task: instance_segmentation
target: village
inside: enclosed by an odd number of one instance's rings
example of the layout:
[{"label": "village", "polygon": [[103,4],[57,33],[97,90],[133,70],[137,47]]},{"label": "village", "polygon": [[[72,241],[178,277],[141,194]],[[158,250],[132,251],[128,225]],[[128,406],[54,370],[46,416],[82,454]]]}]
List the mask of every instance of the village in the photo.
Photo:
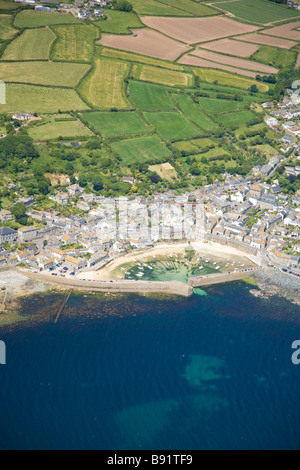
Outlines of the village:
[{"label": "village", "polygon": [[[76,208],[79,215],[67,217],[53,209],[41,211],[35,208],[35,197],[20,198],[16,201],[26,205],[26,218],[30,217],[34,224],[14,230],[5,225],[15,218],[9,210],[0,210],[0,240],[1,246],[0,267],[17,266],[27,267],[35,272],[50,272],[57,268],[60,276],[75,276],[79,271],[98,270],[115,258],[135,249],[147,249],[162,241],[172,244],[179,240],[212,240],[221,243],[230,243],[246,249],[250,247],[260,252],[264,265],[273,265],[290,274],[300,275],[299,263],[300,259],[300,190],[289,193],[275,177],[277,169],[288,181],[295,182],[300,174],[300,147],[299,143],[300,127],[299,123],[300,105],[295,102],[295,90],[287,90],[287,94],[280,103],[267,102],[262,105],[267,114],[264,122],[274,130],[283,133],[281,154],[271,158],[266,165],[253,167],[251,177],[235,177],[225,173],[224,180],[181,195],[174,192],[156,193],[148,200],[137,194],[129,197],[110,198],[85,191],[78,183],[71,184],[66,180],[66,191],[47,196],[63,209],[67,207]],[[135,185],[134,178],[124,176],[122,180]],[[15,115],[14,119],[27,120],[28,115]]]}]

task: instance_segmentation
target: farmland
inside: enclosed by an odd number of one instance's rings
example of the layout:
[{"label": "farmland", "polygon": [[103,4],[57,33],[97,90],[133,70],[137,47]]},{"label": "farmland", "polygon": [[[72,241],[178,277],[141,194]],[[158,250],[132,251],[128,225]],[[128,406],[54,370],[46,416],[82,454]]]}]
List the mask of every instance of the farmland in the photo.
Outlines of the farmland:
[{"label": "farmland", "polygon": [[54,46],[52,56],[52,60],[63,61],[90,62],[92,58],[94,47],[94,41],[98,38],[99,32],[94,26],[78,25],[71,25],[67,26],[57,26],[53,28],[58,38]]},{"label": "farmland", "polygon": [[81,24],[80,20],[69,14],[64,15],[56,13],[39,12],[28,10],[24,10],[18,14],[15,19],[14,25],[19,28],[33,28],[45,26],[49,25],[66,24],[70,24],[74,23]]},{"label": "farmland", "polygon": [[149,111],[164,110],[170,110],[174,109],[174,105],[168,95],[168,88],[163,86],[145,83],[140,82],[131,80],[129,84],[129,96],[132,103],[138,108]]},{"label": "farmland", "polygon": [[189,82],[189,78],[187,74],[155,67],[149,66],[144,65],[139,76],[139,79],[142,80],[156,83],[164,85],[175,86],[175,85],[180,86],[187,86]]},{"label": "farmland", "polygon": [[246,124],[252,120],[255,116],[255,114],[250,111],[242,111],[240,112],[230,113],[222,115],[216,117],[216,121],[223,124],[224,126],[228,128],[233,127],[238,127],[242,125]]},{"label": "farmland", "polygon": [[160,67],[167,69],[180,71],[184,68],[178,64],[157,59],[137,54],[109,48],[104,48],[104,46],[101,50],[101,56],[105,57],[122,59],[122,60],[150,65]]},{"label": "farmland", "polygon": [[[185,95],[177,94],[173,94],[174,99],[180,108],[181,111],[192,121],[198,126],[205,131],[209,131],[210,132],[216,130],[217,126],[201,109],[191,98]],[[201,134],[201,130],[197,133]]]},{"label": "farmland", "polygon": [[249,57],[257,51],[258,46],[250,44],[239,42],[229,39],[222,39],[220,40],[205,44],[201,44],[201,48],[207,49],[215,52],[219,52],[225,54],[241,57]]},{"label": "farmland", "polygon": [[186,138],[191,138],[196,136],[201,135],[201,132],[189,121],[182,115],[176,112],[160,112],[154,113],[146,112],[144,114],[147,120],[154,126],[161,137],[165,140],[178,140]]},{"label": "farmland", "polygon": [[161,1],[151,0],[132,0],[132,3],[136,12],[141,15],[174,16],[203,16],[216,14],[216,10],[214,10],[204,5],[198,4],[190,0],[165,0]]},{"label": "farmland", "polygon": [[59,118],[46,117],[44,118],[45,122],[43,122],[29,128],[29,135],[36,141],[56,140],[60,137],[66,138],[85,137],[85,138],[93,135],[91,131],[86,127],[78,120],[59,120]]},{"label": "farmland", "polygon": [[187,54],[179,59],[179,63],[192,66],[201,68],[218,69],[224,71],[231,72],[231,74],[235,74],[244,76],[252,78],[256,78],[257,72],[247,70],[234,67],[209,60],[205,59],[192,55]]},{"label": "farmland", "polygon": [[2,0],[0,0],[0,10],[15,10],[19,7],[18,6],[17,4],[13,2],[9,2]]},{"label": "farmland", "polygon": [[50,49],[52,44],[56,38],[55,34],[48,28],[43,28],[41,29],[25,30],[18,38],[8,45],[2,57],[2,60],[12,61],[49,60]]},{"label": "farmland", "polygon": [[267,92],[269,88],[267,84],[263,84],[255,82],[254,80],[250,80],[246,78],[238,77],[228,73],[214,70],[212,69],[202,69],[194,68],[193,71],[196,75],[198,75],[201,80],[210,83],[214,83],[216,80],[220,85],[229,86],[234,86],[238,88],[244,89],[248,89],[251,85],[256,84],[261,92]]},{"label": "farmland", "polygon": [[141,22],[139,18],[136,14],[129,12],[125,12],[117,10],[107,10],[106,15],[107,19],[96,22],[95,25],[99,27],[103,33],[112,34],[132,34],[131,29],[139,28],[144,26]]},{"label": "farmland", "polygon": [[118,154],[122,157],[123,162],[128,165],[136,164],[137,162],[141,163],[149,161],[151,162],[158,161],[162,161],[166,159],[170,154],[170,152],[165,145],[161,142],[159,138],[155,136],[146,137],[125,140],[111,144],[112,149]]},{"label": "farmland", "polygon": [[283,21],[298,16],[299,12],[297,10],[286,8],[288,7],[276,4],[269,5],[271,4],[262,0],[239,0],[232,2],[217,2],[214,6],[232,14],[237,17],[249,22],[253,23],[266,24],[281,20]]},{"label": "farmland", "polygon": [[296,60],[296,52],[282,49],[278,49],[270,46],[261,46],[257,52],[252,56],[252,60],[253,59],[266,64],[271,64],[279,68],[289,66],[294,64]]},{"label": "farmland", "polygon": [[75,91],[70,89],[54,88],[43,87],[19,84],[7,84],[6,89],[7,98],[6,99],[7,105],[1,105],[2,112],[26,112],[49,113],[55,113],[59,110],[65,111],[78,110],[83,110],[89,107],[80,99]]},{"label": "farmland", "polygon": [[83,113],[81,118],[85,121],[98,132],[99,132],[107,138],[134,135],[140,135],[149,133],[149,126],[134,112],[95,112],[90,113]]},{"label": "farmland", "polygon": [[288,39],[294,41],[292,40],[300,41],[300,31],[296,29],[300,27],[300,21],[295,21],[297,22],[293,22],[279,26],[266,30],[265,31],[266,34],[273,36],[279,36],[277,37]]},{"label": "farmland", "polygon": [[92,71],[80,85],[79,90],[83,97],[95,108],[110,108],[115,107],[120,109],[125,108],[129,108],[129,104],[125,96],[123,86],[123,80],[129,66],[124,62],[103,58],[95,60],[95,65]]},{"label": "farmland", "polygon": [[188,50],[187,46],[163,35],[156,31],[140,29],[141,30],[134,30],[134,35],[127,36],[113,35],[104,35],[100,40],[99,44],[116,49],[119,49],[143,55],[148,55],[155,58],[172,61],[178,58],[180,55]]},{"label": "farmland", "polygon": [[[266,45],[276,47],[289,49],[295,46],[297,43],[292,41],[280,38],[277,38],[273,36],[267,36],[266,34],[262,34],[254,33],[255,34],[250,34],[242,35],[237,38],[240,41],[244,41],[252,43]],[[266,32],[267,34],[267,29]]]},{"label": "farmland", "polygon": [[256,31],[258,27],[236,22],[231,19],[222,17],[194,18],[171,18],[149,17],[143,17],[142,20],[145,25],[149,27],[157,30],[176,40],[189,44],[194,44],[245,33]]},{"label": "farmland", "polygon": [[13,82],[37,84],[42,85],[75,87],[78,83],[83,75],[87,72],[89,66],[81,64],[53,63],[49,62],[29,62],[5,62],[0,63],[0,75],[2,79],[7,82]]},{"label": "farmland", "polygon": [[12,38],[16,33],[17,32],[11,25],[11,18],[13,18],[9,15],[0,15],[0,39],[3,40],[8,40]]}]

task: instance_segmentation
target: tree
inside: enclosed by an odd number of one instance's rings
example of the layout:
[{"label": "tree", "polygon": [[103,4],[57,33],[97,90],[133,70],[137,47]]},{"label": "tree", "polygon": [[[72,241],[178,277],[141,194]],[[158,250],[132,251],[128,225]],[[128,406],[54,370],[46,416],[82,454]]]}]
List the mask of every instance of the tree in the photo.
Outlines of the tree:
[{"label": "tree", "polygon": [[78,183],[80,187],[84,188],[86,187],[88,183],[86,175],[80,175],[79,178]]},{"label": "tree", "polygon": [[251,85],[250,89],[249,87],[250,92],[255,93],[257,93],[259,91],[257,86],[258,85],[255,84]]},{"label": "tree", "polygon": [[19,222],[25,218],[27,209],[24,203],[18,203],[14,205],[11,211],[17,222]]},{"label": "tree", "polygon": [[93,181],[92,179],[93,187],[94,191],[99,191],[103,189],[103,185],[101,177],[99,175],[95,175],[97,176],[94,176]]}]

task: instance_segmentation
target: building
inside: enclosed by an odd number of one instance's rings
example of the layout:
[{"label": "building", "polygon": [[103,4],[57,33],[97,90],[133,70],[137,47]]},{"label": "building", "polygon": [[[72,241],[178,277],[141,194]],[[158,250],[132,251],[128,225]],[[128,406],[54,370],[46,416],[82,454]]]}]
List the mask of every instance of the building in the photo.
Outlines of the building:
[{"label": "building", "polygon": [[13,220],[13,216],[11,212],[10,211],[2,210],[0,212],[0,219],[2,223],[4,223],[8,221]]},{"label": "building", "polygon": [[16,241],[18,237],[18,232],[7,227],[4,227],[0,228],[0,243],[2,243],[6,242],[11,243]]},{"label": "building", "polygon": [[38,234],[38,230],[33,226],[29,226],[31,227],[23,227],[18,230],[18,237],[21,242],[27,242],[37,238]]},{"label": "building", "polygon": [[35,11],[44,12],[51,12],[51,8],[50,7],[46,7],[41,5],[37,5],[36,7],[35,5]]}]

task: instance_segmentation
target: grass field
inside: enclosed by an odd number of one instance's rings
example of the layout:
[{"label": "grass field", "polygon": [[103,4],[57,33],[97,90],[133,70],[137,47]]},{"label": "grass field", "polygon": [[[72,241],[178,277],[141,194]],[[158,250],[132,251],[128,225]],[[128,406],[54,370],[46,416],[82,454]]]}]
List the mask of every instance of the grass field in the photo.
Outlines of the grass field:
[{"label": "grass field", "polygon": [[212,131],[216,130],[218,126],[210,119],[206,116],[198,105],[189,97],[185,95],[177,94],[173,94],[173,97],[179,106],[183,113],[204,130],[207,131]]},{"label": "grass field", "polygon": [[123,79],[129,66],[124,62],[103,58],[101,59],[96,59],[94,69],[80,85],[79,90],[82,95],[92,106],[105,109],[115,107],[119,109],[129,108],[130,106],[125,96],[124,90]]},{"label": "grass field", "polygon": [[251,85],[256,84],[260,92],[266,92],[269,90],[269,86],[266,84],[258,83],[254,80],[249,79],[241,77],[238,77],[234,75],[229,73],[211,69],[192,68],[194,73],[199,76],[200,80],[210,83],[214,83],[216,81],[218,84],[228,86],[244,89],[248,89]]},{"label": "grass field", "polygon": [[229,112],[237,111],[241,110],[245,108],[245,104],[241,101],[235,101],[219,99],[215,99],[203,97],[199,97],[199,103],[205,112],[213,116]]},{"label": "grass field", "polygon": [[51,46],[56,37],[54,33],[48,28],[25,30],[21,35],[8,45],[2,57],[3,60],[12,61],[41,60],[48,60],[50,52]]},{"label": "grass field", "polygon": [[100,28],[103,33],[120,34],[131,34],[131,29],[139,28],[144,26],[137,15],[131,12],[125,12],[117,10],[106,10],[106,15],[107,19],[94,23],[98,27]]},{"label": "grass field", "polygon": [[149,171],[155,172],[163,179],[165,179],[171,181],[178,176],[176,171],[172,165],[168,162],[165,163],[149,166]]},{"label": "grass field", "polygon": [[283,21],[296,16],[300,13],[294,9],[290,9],[285,6],[279,5],[275,3],[270,4],[269,2],[262,0],[240,0],[232,2],[219,2],[214,5],[246,21],[255,23],[264,24],[282,20]]},{"label": "grass field", "polygon": [[18,13],[15,19],[14,25],[19,28],[32,28],[50,25],[80,23],[82,22],[71,14],[65,14],[42,12],[38,12],[30,10],[23,10],[22,12]]},{"label": "grass field", "polygon": [[125,140],[111,144],[112,149],[119,155],[120,155],[124,163],[128,165],[150,161],[161,161],[167,158],[170,154],[170,152],[165,145],[161,142],[159,138],[155,136],[151,136],[149,137],[145,137]]},{"label": "grass field", "polygon": [[7,82],[27,83],[56,86],[74,87],[77,85],[81,78],[88,70],[88,65],[80,64],[75,64],[48,62],[31,62],[12,62],[0,63],[0,75],[2,79]]},{"label": "grass field", "polygon": [[168,140],[177,140],[187,138],[192,138],[202,133],[182,115],[177,112],[147,112],[144,113],[147,120],[155,127],[157,131],[163,139]]},{"label": "grass field", "polygon": [[148,111],[170,110],[174,109],[174,105],[171,100],[167,93],[169,88],[163,86],[135,81],[131,80],[129,84],[129,95],[130,99],[135,107]]},{"label": "grass field", "polygon": [[191,0],[162,0],[158,1],[154,0],[131,0],[135,11],[139,14],[145,15],[164,16],[204,16],[217,14],[216,11],[200,3],[195,2]]},{"label": "grass field", "polygon": [[8,1],[0,0],[0,10],[15,10],[20,6],[12,1]]},{"label": "grass field", "polygon": [[94,42],[99,36],[99,31],[93,25],[69,25],[67,26],[57,26],[53,28],[58,38],[53,48],[52,59],[60,61],[67,61],[90,62],[92,58],[94,47]]},{"label": "grass field", "polygon": [[187,74],[181,73],[176,71],[168,70],[156,67],[144,65],[142,68],[139,78],[141,80],[152,82],[168,86],[188,86],[189,82],[189,78]]},{"label": "grass field", "polygon": [[54,117],[46,118],[46,122],[28,128],[28,132],[30,136],[35,141],[40,141],[53,140],[59,138],[60,136],[64,138],[71,138],[88,137],[94,134],[78,120],[68,121],[55,121]]},{"label": "grass field", "polygon": [[34,86],[19,84],[7,84],[6,89],[6,105],[1,105],[1,112],[26,112],[49,113],[54,113],[60,111],[85,110],[89,107],[82,101],[74,90]]},{"label": "grass field", "polygon": [[296,60],[297,54],[296,52],[283,49],[276,48],[271,46],[260,46],[259,50],[252,56],[252,59],[265,64],[269,65],[273,65],[278,68],[283,68],[294,64]]},{"label": "grass field", "polygon": [[170,62],[157,59],[146,56],[141,55],[128,52],[104,47],[100,49],[100,46],[99,48],[101,56],[105,57],[116,58],[132,62],[145,64],[160,67],[164,67],[162,68],[166,69],[181,71],[185,69],[181,65]]},{"label": "grass field", "polygon": [[97,131],[106,137],[110,138],[111,137],[121,136],[138,135],[149,133],[149,126],[134,112],[95,112],[91,113],[83,113],[82,116],[83,120],[88,122]]},{"label": "grass field", "polygon": [[8,40],[12,38],[16,33],[17,32],[11,25],[11,15],[0,15],[0,39],[3,40]]},{"label": "grass field", "polygon": [[226,127],[238,127],[242,125],[246,124],[250,121],[255,117],[254,113],[250,111],[242,111],[240,112],[230,113],[216,117],[216,121],[222,124]]}]

